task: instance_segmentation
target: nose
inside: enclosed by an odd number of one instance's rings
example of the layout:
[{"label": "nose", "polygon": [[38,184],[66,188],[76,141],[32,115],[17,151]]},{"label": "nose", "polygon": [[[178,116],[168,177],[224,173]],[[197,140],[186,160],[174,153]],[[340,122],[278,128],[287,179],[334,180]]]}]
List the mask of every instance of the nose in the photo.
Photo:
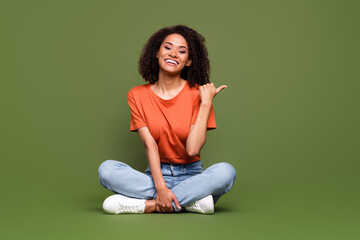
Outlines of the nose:
[{"label": "nose", "polygon": [[177,56],[177,51],[174,47],[169,53],[170,56],[174,58],[177,58],[178,54]]}]

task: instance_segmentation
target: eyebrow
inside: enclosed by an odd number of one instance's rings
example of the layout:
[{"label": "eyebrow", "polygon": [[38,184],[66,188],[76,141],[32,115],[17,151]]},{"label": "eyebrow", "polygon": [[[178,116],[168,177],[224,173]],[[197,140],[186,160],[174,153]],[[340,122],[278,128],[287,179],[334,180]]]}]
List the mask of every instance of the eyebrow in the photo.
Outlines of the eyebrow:
[{"label": "eyebrow", "polygon": [[[170,42],[164,42],[170,44],[170,45],[174,45]],[[188,49],[184,46],[179,46],[186,49]]]}]

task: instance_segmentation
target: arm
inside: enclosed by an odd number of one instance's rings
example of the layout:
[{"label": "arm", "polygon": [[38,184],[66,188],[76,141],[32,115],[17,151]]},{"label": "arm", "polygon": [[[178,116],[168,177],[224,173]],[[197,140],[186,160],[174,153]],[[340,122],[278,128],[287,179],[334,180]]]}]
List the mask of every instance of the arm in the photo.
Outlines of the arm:
[{"label": "arm", "polygon": [[209,103],[201,103],[198,115],[196,121],[194,125],[191,125],[188,137],[186,143],[186,151],[189,156],[194,156],[198,155],[206,140],[207,128],[208,120],[210,112],[211,106],[211,102]]},{"label": "arm", "polygon": [[223,89],[228,87],[223,85],[216,89],[214,83],[209,83],[204,85],[199,88],[199,92],[201,100],[201,104],[195,124],[191,125],[188,137],[186,143],[186,151],[189,156],[195,156],[199,154],[201,149],[205,143],[206,139],[207,128],[208,120],[211,108],[213,98]]},{"label": "arm", "polygon": [[150,169],[154,180],[155,186],[157,192],[156,203],[156,210],[159,212],[173,212],[172,201],[174,201],[176,205],[179,210],[181,208],[179,203],[175,195],[167,186],[164,180],[161,170],[160,163],[160,159],[159,155],[158,146],[155,140],[152,136],[148,128],[146,127],[142,127],[137,130],[146,149],[146,153]]}]

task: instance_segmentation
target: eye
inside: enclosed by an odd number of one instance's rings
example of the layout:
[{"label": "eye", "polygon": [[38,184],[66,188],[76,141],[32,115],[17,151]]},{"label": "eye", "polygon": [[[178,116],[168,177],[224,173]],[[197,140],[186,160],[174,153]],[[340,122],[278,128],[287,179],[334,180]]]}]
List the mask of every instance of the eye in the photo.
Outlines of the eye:
[{"label": "eye", "polygon": [[164,48],[168,50],[170,50],[170,48],[166,46]]},{"label": "eye", "polygon": [[179,51],[180,53],[185,54],[187,52],[185,51]]}]

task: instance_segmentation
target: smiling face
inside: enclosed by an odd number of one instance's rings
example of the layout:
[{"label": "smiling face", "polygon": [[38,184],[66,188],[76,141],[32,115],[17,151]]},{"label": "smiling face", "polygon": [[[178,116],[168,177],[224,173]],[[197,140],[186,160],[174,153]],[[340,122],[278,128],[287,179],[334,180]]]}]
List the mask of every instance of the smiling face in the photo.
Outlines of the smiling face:
[{"label": "smiling face", "polygon": [[157,53],[158,62],[160,67],[159,71],[164,71],[172,75],[176,74],[180,74],[184,67],[191,65],[191,61],[189,58],[189,52],[187,43],[183,36],[179,34],[171,34],[166,37],[161,45],[159,50]]}]

